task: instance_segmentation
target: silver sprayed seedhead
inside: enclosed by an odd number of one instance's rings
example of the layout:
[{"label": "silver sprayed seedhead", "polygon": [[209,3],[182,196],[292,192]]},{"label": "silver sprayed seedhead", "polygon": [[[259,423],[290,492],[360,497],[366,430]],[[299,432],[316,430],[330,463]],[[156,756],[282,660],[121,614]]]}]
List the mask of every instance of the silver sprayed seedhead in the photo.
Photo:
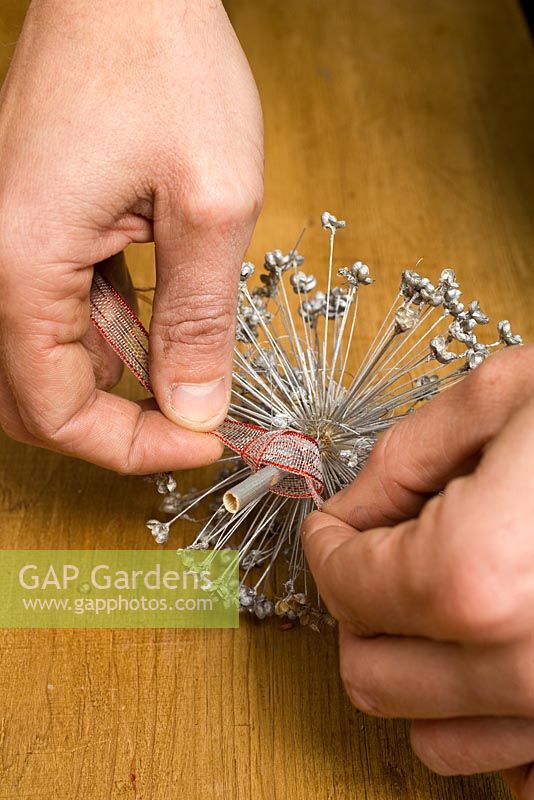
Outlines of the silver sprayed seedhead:
[{"label": "silver sprayed seedhead", "polygon": [[[361,289],[373,283],[368,266],[359,260],[339,269],[335,264],[334,241],[347,222],[325,211],[320,222],[329,235],[327,279],[319,289],[316,277],[302,268],[304,259],[295,248],[286,253],[278,249],[268,251],[258,277],[251,262],[242,264],[238,307],[232,395],[229,416],[235,422],[270,433],[290,431],[311,440],[320,460],[323,497],[327,498],[358,477],[380,434],[433,396],[479,367],[496,349],[522,344],[520,336],[513,333],[509,320],[499,321],[497,341],[481,342],[478,333],[490,323],[478,300],[464,300],[455,272],[446,267],[434,281],[411,268],[403,272],[397,296],[378,330],[369,330],[365,316],[360,317]],[[239,549],[242,571],[239,607],[261,620],[274,615],[285,618],[286,624],[303,624],[315,629],[331,621],[312,586],[300,542],[299,528],[313,506],[313,499],[282,492],[288,472],[268,463],[252,471],[245,454],[229,451],[221,459],[218,475],[208,489],[191,494],[180,493],[166,475],[155,476],[158,490],[164,494],[164,510],[174,516],[166,522],[151,519],[147,524],[157,543],[166,543],[172,523],[193,515],[207,503],[210,514],[190,546],[199,549],[232,547]],[[368,344],[365,354],[360,357],[357,339]]]}]

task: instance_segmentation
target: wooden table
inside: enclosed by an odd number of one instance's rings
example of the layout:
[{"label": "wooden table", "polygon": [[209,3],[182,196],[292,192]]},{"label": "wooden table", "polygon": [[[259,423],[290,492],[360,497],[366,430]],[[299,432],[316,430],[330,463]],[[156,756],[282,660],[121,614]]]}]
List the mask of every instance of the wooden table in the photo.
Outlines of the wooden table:
[{"label": "wooden table", "polygon": [[[258,262],[265,248],[290,248],[304,224],[308,228],[302,248],[317,275],[324,269],[326,241],[317,219],[324,208],[348,219],[351,226],[339,238],[338,259],[363,258],[378,278],[369,315],[376,323],[396,287],[400,271],[424,255],[426,272],[455,265],[468,292],[477,293],[493,317],[509,316],[528,339],[534,336],[533,226],[534,168],[533,47],[515,0],[271,0],[228,0],[227,8],[251,62],[262,95],[266,125],[266,204],[249,253]],[[372,800],[483,799],[509,796],[498,778],[443,780],[430,774],[411,753],[404,723],[368,719],[351,708],[339,683],[334,637],[247,623],[236,631],[4,631],[0,638],[0,800],[31,798],[100,800],[104,798],[239,798],[243,800]],[[0,541],[2,548],[143,548],[152,546],[142,523],[157,505],[151,487],[134,478],[118,477],[88,465],[12,443],[3,436],[0,447]],[[21,0],[3,0],[0,12],[0,74],[5,73],[27,4]],[[144,245],[127,254],[137,283],[146,282],[152,273],[152,250]],[[119,390],[136,394],[132,379],[125,377]]]}]

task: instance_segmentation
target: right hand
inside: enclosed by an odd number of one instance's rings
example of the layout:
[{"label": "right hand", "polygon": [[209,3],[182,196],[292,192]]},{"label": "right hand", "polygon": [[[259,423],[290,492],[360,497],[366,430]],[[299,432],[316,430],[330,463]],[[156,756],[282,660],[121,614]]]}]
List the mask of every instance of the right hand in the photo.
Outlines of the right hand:
[{"label": "right hand", "polygon": [[507,781],[523,800],[534,796],[534,346],[495,355],[469,376],[390,429],[379,441],[362,471],[351,485],[325,503],[324,513],[314,512],[304,524],[303,544],[319,590],[331,613],[339,620],[341,673],[351,700],[359,709],[376,716],[412,719],[412,745],[423,761],[436,772],[449,775],[504,770]]}]

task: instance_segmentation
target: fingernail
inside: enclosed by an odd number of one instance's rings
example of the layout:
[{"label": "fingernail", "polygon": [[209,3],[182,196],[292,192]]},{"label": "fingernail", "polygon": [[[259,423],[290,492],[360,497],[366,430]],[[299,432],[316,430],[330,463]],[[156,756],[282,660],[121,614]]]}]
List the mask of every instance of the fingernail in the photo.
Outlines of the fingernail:
[{"label": "fingernail", "polygon": [[185,424],[204,427],[209,425],[210,421],[220,417],[226,408],[227,400],[226,381],[224,377],[208,383],[198,384],[181,383],[174,386],[171,392],[171,403],[176,413]]}]

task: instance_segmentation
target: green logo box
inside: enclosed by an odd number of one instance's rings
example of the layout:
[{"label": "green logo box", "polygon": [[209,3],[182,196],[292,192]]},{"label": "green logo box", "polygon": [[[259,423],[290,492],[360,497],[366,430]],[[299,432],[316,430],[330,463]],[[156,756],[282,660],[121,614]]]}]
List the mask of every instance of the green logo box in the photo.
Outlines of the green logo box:
[{"label": "green logo box", "polygon": [[237,628],[239,624],[239,567],[237,551],[183,550],[174,551],[134,550],[5,550],[0,553],[0,628]]}]

